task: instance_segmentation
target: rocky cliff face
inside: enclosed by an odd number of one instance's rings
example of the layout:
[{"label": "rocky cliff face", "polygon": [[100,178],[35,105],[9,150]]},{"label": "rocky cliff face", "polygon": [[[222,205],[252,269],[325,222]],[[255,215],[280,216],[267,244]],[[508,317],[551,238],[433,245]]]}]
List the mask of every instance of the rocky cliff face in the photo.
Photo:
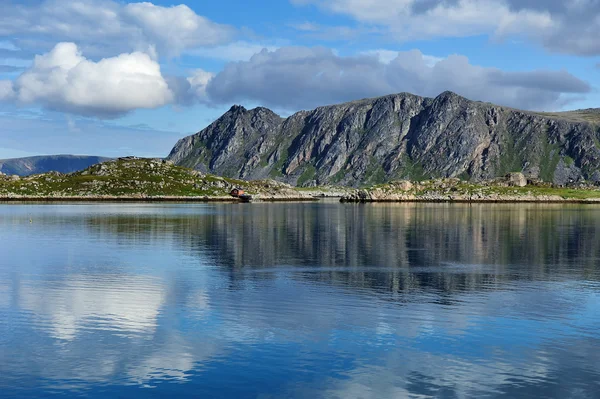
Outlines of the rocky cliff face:
[{"label": "rocky cliff face", "polygon": [[405,93],[318,108],[312,111],[301,111],[285,119],[265,108],[247,109],[236,105],[220,118],[201,132],[180,140],[168,158],[181,165],[224,176],[248,179],[272,178],[301,186],[332,184],[357,186],[401,179],[417,180],[454,177],[473,180],[491,179],[512,172],[523,172],[529,177],[561,184],[585,180],[600,182],[600,113],[595,110],[548,114],[521,111],[469,100],[447,91],[434,99]]}]

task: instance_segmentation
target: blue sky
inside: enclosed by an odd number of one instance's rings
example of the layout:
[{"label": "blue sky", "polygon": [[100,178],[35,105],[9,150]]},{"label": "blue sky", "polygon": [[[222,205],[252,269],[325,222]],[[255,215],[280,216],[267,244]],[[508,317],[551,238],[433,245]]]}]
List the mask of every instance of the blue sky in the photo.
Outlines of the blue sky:
[{"label": "blue sky", "polygon": [[178,138],[199,131],[235,104],[268,106],[283,115],[326,104],[405,91],[433,97],[448,89],[470,98],[518,108],[553,111],[600,106],[600,19],[600,0],[565,2],[561,0],[288,0],[251,2],[238,0],[129,2],[108,0],[0,0],[0,145],[0,158],[45,154],[68,153],[113,156],[131,155],[166,156]]}]

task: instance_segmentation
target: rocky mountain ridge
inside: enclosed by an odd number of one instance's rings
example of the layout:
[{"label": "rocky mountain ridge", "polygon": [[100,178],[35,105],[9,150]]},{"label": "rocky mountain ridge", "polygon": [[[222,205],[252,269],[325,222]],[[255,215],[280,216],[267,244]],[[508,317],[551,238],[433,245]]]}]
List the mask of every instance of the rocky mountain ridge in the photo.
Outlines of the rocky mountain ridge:
[{"label": "rocky mountain ridge", "polygon": [[285,119],[263,106],[249,110],[236,105],[205,129],[178,142],[167,158],[179,165],[232,178],[255,179],[271,178],[297,186],[314,186],[328,184],[361,186],[403,179],[420,180],[435,178],[457,178],[474,181],[488,180],[513,172],[522,172],[527,176],[560,185],[583,181],[600,182],[600,112],[594,109],[559,113],[535,113],[469,100],[450,92],[444,92],[434,99],[403,93],[321,107],[309,111],[300,111]]}]

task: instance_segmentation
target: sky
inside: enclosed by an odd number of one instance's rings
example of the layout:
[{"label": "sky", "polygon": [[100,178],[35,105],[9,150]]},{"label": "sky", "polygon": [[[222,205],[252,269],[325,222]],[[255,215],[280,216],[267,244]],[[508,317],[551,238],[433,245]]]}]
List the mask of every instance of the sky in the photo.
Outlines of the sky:
[{"label": "sky", "polygon": [[448,89],[470,99],[530,110],[554,111],[600,107],[600,0],[249,0],[132,2],[107,0],[0,0],[0,159],[43,154],[74,154],[116,157],[129,155],[165,157],[178,139],[203,129],[235,104],[269,107],[282,116],[323,105],[401,92],[433,97]]}]

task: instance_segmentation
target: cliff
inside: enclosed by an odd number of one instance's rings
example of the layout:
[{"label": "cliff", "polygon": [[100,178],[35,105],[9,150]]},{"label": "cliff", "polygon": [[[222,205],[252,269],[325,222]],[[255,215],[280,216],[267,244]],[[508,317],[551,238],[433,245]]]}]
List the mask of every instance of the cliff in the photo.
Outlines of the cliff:
[{"label": "cliff", "polygon": [[600,183],[600,110],[593,109],[560,113],[534,113],[469,100],[450,92],[444,92],[434,99],[403,93],[317,108],[311,111],[301,111],[287,118],[282,118],[270,110],[261,107],[250,110],[236,105],[205,129],[178,142],[168,157],[177,164],[203,171],[234,178],[253,179],[271,178],[297,186],[311,186],[334,184],[356,187],[402,179],[421,180],[436,178],[459,178],[472,181],[488,180],[513,172],[523,172],[526,176],[562,185],[584,181]]}]

